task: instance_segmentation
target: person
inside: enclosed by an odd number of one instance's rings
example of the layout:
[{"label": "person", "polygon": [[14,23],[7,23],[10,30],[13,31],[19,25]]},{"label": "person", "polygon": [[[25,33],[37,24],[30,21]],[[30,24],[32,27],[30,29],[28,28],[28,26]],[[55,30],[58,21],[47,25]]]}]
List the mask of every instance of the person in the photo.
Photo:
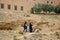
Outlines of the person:
[{"label": "person", "polygon": [[32,30],[32,23],[30,23],[29,26],[29,32],[32,32],[33,28]]},{"label": "person", "polygon": [[25,22],[24,25],[24,32],[27,32],[27,22]]}]

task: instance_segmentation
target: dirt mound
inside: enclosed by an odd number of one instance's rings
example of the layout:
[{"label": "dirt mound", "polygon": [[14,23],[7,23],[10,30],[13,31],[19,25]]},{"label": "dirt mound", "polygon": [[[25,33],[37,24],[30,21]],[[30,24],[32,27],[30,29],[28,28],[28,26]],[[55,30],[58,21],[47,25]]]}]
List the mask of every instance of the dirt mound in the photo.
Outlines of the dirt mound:
[{"label": "dirt mound", "polygon": [[0,12],[0,29],[12,29],[14,27],[18,27],[19,25],[20,19],[22,18],[19,17],[17,17],[19,16],[14,13],[10,12]]},{"label": "dirt mound", "polygon": [[26,19],[23,17],[22,17],[20,13],[7,12],[0,12],[0,28],[1,30],[4,29],[10,30],[15,29],[15,28],[21,26],[19,27],[23,27],[24,22],[26,21],[27,23],[28,26],[31,21],[33,24],[34,25],[36,21],[30,19]]}]

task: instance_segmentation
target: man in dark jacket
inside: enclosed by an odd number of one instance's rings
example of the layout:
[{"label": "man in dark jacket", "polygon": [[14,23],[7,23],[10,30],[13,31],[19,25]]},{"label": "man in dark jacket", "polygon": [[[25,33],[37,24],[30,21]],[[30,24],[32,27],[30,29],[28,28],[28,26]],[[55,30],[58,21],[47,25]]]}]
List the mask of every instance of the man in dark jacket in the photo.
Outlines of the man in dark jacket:
[{"label": "man in dark jacket", "polygon": [[25,21],[24,26],[24,32],[27,32],[27,25]]},{"label": "man in dark jacket", "polygon": [[29,28],[29,32],[32,32],[33,28],[32,30],[32,23],[30,23]]}]

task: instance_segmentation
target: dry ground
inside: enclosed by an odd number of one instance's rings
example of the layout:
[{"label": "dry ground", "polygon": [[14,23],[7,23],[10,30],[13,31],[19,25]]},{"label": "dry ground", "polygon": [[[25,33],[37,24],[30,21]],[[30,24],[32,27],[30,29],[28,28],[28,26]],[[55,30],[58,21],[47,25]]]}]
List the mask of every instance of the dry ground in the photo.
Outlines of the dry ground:
[{"label": "dry ground", "polygon": [[[3,27],[3,29],[4,29],[4,27],[9,27],[5,29],[9,29],[11,27],[12,30],[0,30],[0,40],[60,40],[60,15],[36,15],[36,14],[24,14],[24,13],[23,14],[22,13],[20,14],[20,13],[15,13],[13,14],[12,12],[9,12],[9,14],[6,15],[6,13],[5,14],[0,13],[3,16],[0,16],[0,18],[1,19],[0,22],[3,22],[2,24],[0,24],[0,27]],[[32,22],[33,25],[33,32],[32,33],[29,33],[29,32],[23,32],[23,24],[25,21],[27,21],[27,23],[29,25],[30,22]],[[8,22],[8,25],[6,24]],[[3,23],[4,23],[4,26],[3,26]],[[11,23],[13,21],[13,23]],[[9,16],[9,15],[11,15]],[[6,16],[5,15],[6,15]],[[3,18],[2,18],[3,17]],[[6,22],[6,23],[5,23]],[[29,27],[29,26],[28,26]]]}]

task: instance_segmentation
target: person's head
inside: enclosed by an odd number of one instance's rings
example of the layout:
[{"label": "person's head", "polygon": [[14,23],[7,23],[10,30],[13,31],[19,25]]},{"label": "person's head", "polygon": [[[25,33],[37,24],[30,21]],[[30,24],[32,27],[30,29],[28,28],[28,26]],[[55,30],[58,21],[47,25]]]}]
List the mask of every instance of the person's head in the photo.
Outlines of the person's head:
[{"label": "person's head", "polygon": [[32,22],[29,23],[32,24]]},{"label": "person's head", "polygon": [[26,21],[25,24],[27,23]]}]

